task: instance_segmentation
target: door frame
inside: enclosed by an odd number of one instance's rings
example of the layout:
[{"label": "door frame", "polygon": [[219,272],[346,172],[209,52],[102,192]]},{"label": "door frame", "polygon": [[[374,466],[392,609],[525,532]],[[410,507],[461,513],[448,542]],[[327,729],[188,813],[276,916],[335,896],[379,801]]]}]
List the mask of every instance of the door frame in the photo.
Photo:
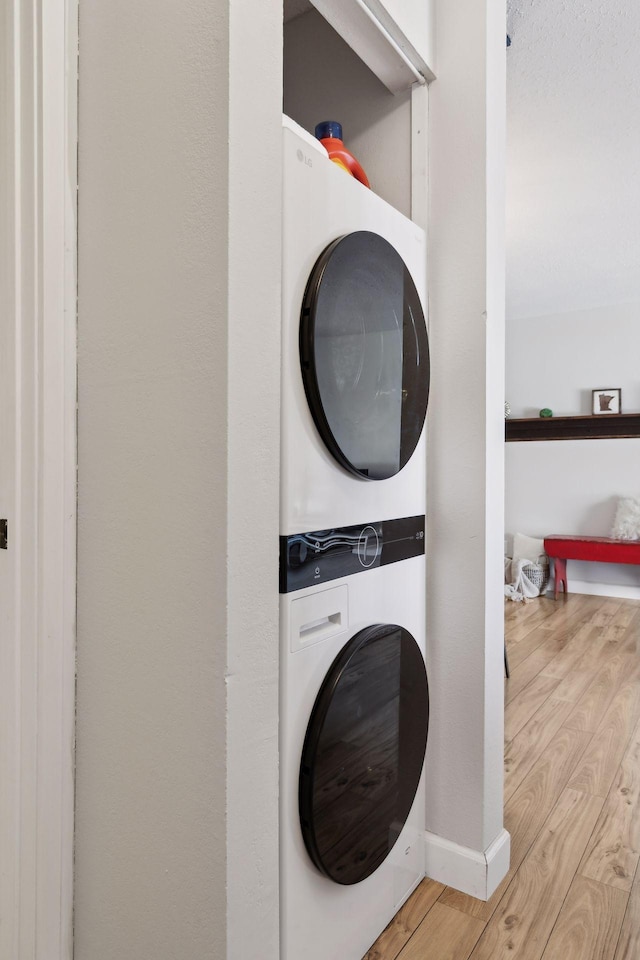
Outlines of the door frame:
[{"label": "door frame", "polygon": [[1,231],[0,252],[10,266],[0,274],[0,297],[9,308],[2,318],[15,345],[15,408],[8,419],[15,444],[15,497],[0,509],[9,522],[8,550],[14,584],[13,624],[0,639],[3,668],[0,673],[0,955],[22,960],[71,960],[73,949],[73,870],[76,556],[76,402],[77,0],[6,0],[0,17],[5,28],[0,42],[6,67],[0,92],[0,122],[7,175],[0,187],[3,207],[10,212],[8,228]]}]

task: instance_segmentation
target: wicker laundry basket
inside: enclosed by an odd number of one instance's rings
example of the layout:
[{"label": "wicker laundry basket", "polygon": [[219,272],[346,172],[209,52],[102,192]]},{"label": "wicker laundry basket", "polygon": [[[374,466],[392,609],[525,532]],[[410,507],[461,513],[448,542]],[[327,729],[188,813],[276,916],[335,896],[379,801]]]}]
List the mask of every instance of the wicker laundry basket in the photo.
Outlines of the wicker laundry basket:
[{"label": "wicker laundry basket", "polygon": [[537,587],[541,594],[546,590],[550,577],[550,567],[549,560],[545,559],[544,561],[535,563],[531,562],[524,565],[522,569],[524,575]]}]

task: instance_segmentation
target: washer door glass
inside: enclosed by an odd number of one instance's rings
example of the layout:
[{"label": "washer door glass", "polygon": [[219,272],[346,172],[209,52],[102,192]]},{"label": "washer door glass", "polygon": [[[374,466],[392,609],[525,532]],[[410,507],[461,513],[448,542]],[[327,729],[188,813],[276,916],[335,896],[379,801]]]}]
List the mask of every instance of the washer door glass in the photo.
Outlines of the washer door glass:
[{"label": "washer door glass", "polygon": [[357,476],[372,480],[384,480],[398,473],[409,460],[421,436],[428,403],[430,372],[428,340],[424,315],[415,285],[403,259],[383,237],[363,230],[335,240],[319,257],[307,285],[301,314],[300,349],[303,380],[311,412],[322,439],[339,463]]},{"label": "washer door glass", "polygon": [[410,811],[421,776],[428,732],[429,702],[427,679],[423,657],[412,635],[399,625],[374,625],[359,632],[347,643],[333,663],[318,694],[306,732],[299,778],[299,811],[304,842],[313,862],[324,875],[341,884],[354,884],[366,878],[378,868],[395,845]]}]

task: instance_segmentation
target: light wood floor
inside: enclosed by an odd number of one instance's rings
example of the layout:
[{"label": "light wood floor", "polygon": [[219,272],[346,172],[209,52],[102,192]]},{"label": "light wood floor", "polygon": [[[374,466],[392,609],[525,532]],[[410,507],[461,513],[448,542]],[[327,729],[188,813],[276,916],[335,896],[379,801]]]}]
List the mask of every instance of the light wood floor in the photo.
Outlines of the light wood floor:
[{"label": "light wood floor", "polygon": [[640,711],[640,601],[571,595],[556,602],[542,597],[526,604],[507,602],[504,611],[512,679],[505,681],[505,825],[511,834],[511,870],[486,904],[430,880],[424,881],[366,955],[365,960],[640,960]]}]

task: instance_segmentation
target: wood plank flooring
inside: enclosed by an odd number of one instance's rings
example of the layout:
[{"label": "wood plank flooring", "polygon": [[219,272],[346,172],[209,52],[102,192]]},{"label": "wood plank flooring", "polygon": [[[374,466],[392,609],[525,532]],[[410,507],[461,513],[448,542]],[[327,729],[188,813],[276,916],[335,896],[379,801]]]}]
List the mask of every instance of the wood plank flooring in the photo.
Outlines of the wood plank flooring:
[{"label": "wood plank flooring", "polygon": [[505,682],[505,825],[511,834],[511,868],[489,902],[480,901],[426,878],[364,957],[369,960],[640,960],[640,601],[571,595],[556,601],[542,597],[526,604],[505,603],[505,632],[512,678]]}]

